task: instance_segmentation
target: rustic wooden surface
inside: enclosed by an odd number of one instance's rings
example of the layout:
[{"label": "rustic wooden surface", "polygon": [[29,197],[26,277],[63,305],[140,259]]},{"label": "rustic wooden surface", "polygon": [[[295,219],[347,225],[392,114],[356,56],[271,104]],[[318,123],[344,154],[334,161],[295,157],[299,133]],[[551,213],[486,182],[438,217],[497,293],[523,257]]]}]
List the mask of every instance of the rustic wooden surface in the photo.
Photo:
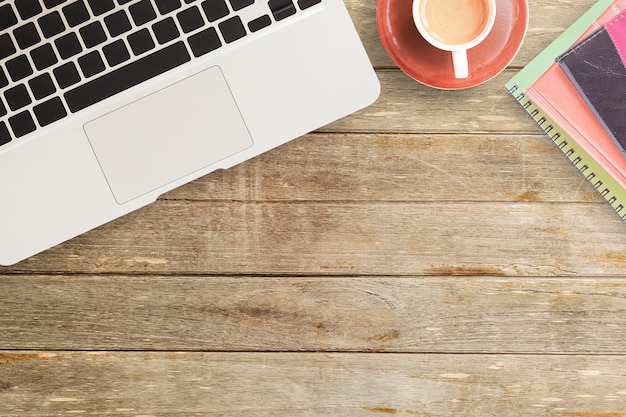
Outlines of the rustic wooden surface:
[{"label": "rustic wooden surface", "polygon": [[0,268],[0,416],[322,416],[525,416],[624,417],[626,408],[626,225],[508,97],[503,84],[591,5],[594,0],[530,0],[530,25],[525,43],[510,67],[489,83],[462,92],[437,91],[414,82],[395,67],[380,44],[375,25],[375,0],[348,0],[348,6],[380,78],[383,92],[375,105],[228,171],[215,173],[163,196],[157,203],[9,268]]}]

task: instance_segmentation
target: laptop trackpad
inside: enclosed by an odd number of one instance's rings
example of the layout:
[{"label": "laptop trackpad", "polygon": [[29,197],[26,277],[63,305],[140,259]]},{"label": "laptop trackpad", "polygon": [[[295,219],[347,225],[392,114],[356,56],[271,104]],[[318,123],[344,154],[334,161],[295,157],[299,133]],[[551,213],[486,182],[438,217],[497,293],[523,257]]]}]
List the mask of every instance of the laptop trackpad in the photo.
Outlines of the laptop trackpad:
[{"label": "laptop trackpad", "polygon": [[89,140],[117,202],[122,204],[195,172],[252,146],[253,142],[219,67],[212,67],[197,74],[87,123],[84,128]]}]

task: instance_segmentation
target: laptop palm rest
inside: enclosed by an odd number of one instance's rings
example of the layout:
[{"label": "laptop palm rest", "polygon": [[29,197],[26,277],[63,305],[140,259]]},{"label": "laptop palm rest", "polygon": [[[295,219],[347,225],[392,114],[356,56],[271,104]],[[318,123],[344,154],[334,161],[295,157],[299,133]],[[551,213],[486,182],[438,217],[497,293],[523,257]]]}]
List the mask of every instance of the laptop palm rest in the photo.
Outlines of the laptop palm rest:
[{"label": "laptop palm rest", "polygon": [[85,124],[84,129],[117,203],[122,204],[182,178],[252,146],[253,142],[230,90],[219,67],[215,66],[201,72]]}]

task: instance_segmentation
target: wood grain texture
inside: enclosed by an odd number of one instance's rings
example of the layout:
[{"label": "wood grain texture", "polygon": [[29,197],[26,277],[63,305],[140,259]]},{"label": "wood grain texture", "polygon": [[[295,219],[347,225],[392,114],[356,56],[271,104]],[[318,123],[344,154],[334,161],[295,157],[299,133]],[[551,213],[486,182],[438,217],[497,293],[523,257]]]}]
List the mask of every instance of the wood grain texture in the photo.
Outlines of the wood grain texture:
[{"label": "wood grain texture", "polygon": [[604,201],[599,194],[544,135],[518,135],[370,134],[310,134],[235,167],[208,175],[164,195],[165,200],[283,202],[453,202],[522,202],[526,201],[549,202],[599,203]]},{"label": "wood grain texture", "polygon": [[426,355],[386,354],[351,354],[325,353],[298,354],[280,353],[130,353],[0,352],[0,402],[8,414],[24,416],[63,416],[81,414],[93,416],[310,416],[370,417],[396,415],[437,416],[493,416],[500,415],[590,417],[623,417],[626,406],[626,377],[622,371],[626,365],[624,358],[608,356]]},{"label": "wood grain texture", "polygon": [[328,351],[436,353],[621,354],[626,336],[626,279],[559,279],[416,277],[407,278],[371,277],[347,278],[232,277],[46,276],[21,277],[1,276],[0,284],[0,344],[3,348],[44,350],[195,351]]},{"label": "wood grain texture", "polygon": [[472,88],[460,91],[437,90],[415,82],[402,72],[397,70],[379,70],[377,74],[381,84],[381,95],[373,105],[320,129],[321,132],[436,133],[450,134],[475,133],[540,134],[540,130],[507,93],[504,83],[514,76],[515,70],[506,70],[489,82]]},{"label": "wood grain texture", "polygon": [[348,275],[472,275],[525,276],[625,276],[626,239],[623,222],[606,203],[571,204],[527,202],[511,203],[467,203],[461,202],[399,203],[267,203],[159,201],[154,204],[2,271],[29,273],[52,271],[114,273],[247,274]]}]

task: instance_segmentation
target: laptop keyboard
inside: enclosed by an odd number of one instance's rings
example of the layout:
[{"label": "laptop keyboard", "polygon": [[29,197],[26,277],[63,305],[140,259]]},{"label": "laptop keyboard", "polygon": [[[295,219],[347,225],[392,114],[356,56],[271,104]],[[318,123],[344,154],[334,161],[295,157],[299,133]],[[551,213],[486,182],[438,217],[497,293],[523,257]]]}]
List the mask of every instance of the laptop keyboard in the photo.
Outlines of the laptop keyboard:
[{"label": "laptop keyboard", "polygon": [[232,43],[321,2],[315,0],[277,0],[22,0],[6,1],[0,0],[0,147],[125,90]]}]

